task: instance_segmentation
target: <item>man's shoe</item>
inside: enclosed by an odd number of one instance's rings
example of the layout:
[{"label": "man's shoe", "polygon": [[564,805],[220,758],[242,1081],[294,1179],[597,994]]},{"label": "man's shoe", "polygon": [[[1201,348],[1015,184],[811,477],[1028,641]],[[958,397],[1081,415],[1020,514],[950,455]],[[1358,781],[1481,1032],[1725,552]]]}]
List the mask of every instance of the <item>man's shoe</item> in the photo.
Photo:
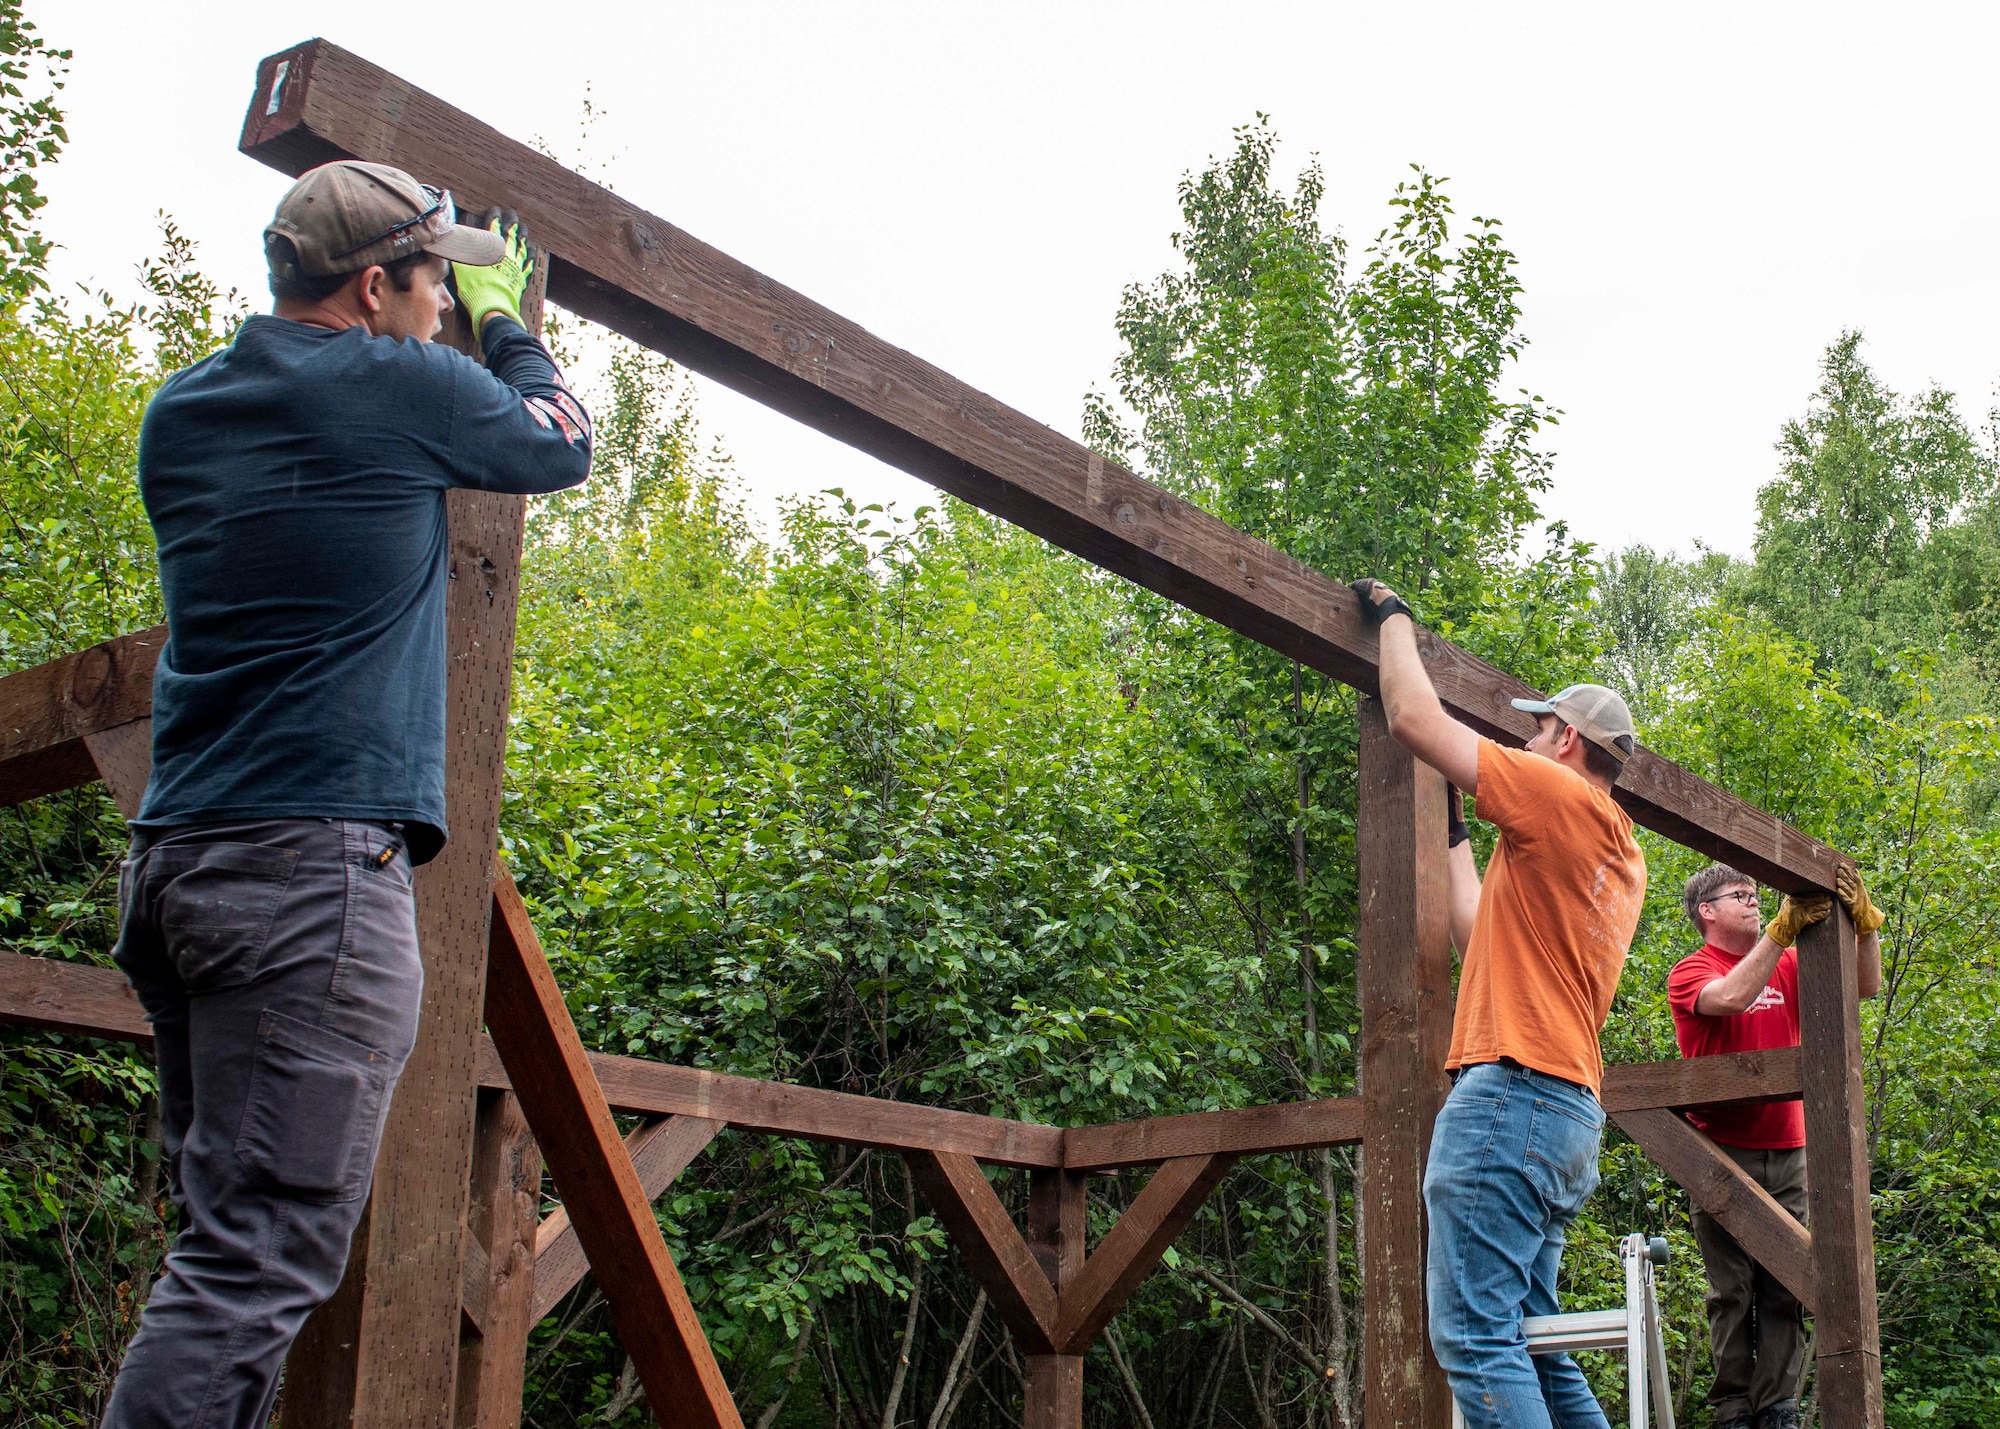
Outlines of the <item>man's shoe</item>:
[{"label": "man's shoe", "polygon": [[1754,1429],[1801,1429],[1803,1422],[1800,1411],[1795,1401],[1787,1400],[1767,1408],[1756,1416]]},{"label": "man's shoe", "polygon": [[1759,1425],[1747,1412],[1724,1420],[1715,1420],[1713,1429],[1760,1429]]}]

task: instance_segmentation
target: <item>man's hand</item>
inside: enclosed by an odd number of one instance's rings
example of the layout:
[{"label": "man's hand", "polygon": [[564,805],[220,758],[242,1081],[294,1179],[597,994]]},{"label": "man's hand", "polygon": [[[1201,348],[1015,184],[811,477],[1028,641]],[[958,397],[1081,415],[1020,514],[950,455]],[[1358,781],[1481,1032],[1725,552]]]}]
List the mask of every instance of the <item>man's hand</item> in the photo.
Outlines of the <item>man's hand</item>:
[{"label": "man's hand", "polygon": [[1372,628],[1379,628],[1384,621],[1396,614],[1407,616],[1414,622],[1414,615],[1410,606],[1385,584],[1373,578],[1362,578],[1350,583],[1350,588],[1360,600],[1363,619]]},{"label": "man's hand", "polygon": [[1447,848],[1453,848],[1469,839],[1469,829],[1465,819],[1462,793],[1455,785],[1447,783]]},{"label": "man's hand", "polygon": [[1827,918],[1832,910],[1832,900],[1824,895],[1817,895],[1800,899],[1786,895],[1777,914],[1766,927],[1765,934],[1779,948],[1793,947],[1802,928]]},{"label": "man's hand", "polygon": [[1857,870],[1843,863],[1836,873],[1836,894],[1851,916],[1857,933],[1863,935],[1876,932],[1886,920],[1885,915],[1873,905],[1865,886]]},{"label": "man's hand", "polygon": [[522,324],[521,302],[534,269],[534,258],[523,224],[511,210],[487,209],[473,224],[504,235],[507,250],[497,264],[484,267],[453,263],[457,292],[476,333],[482,331],[487,319],[499,312]]}]

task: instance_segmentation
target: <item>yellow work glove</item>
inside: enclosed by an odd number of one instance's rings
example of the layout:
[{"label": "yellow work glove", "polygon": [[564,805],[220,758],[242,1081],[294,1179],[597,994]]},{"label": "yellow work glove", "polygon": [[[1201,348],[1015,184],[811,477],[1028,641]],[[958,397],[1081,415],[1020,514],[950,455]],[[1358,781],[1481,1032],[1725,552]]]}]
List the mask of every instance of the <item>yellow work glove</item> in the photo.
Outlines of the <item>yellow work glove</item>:
[{"label": "yellow work glove", "polygon": [[1832,910],[1832,900],[1824,895],[1796,899],[1788,895],[1783,901],[1777,914],[1766,927],[1765,934],[1779,947],[1792,947],[1802,929],[1829,916]]},{"label": "yellow work glove", "polygon": [[1848,910],[1858,934],[1865,934],[1877,931],[1885,921],[1885,915],[1873,905],[1865,886],[1857,870],[1847,865],[1841,865],[1836,874],[1836,892],[1842,903]]},{"label": "yellow work glove", "polygon": [[522,324],[521,302],[534,268],[534,260],[524,227],[512,213],[492,209],[481,215],[477,225],[503,234],[507,247],[499,262],[490,266],[474,266],[453,262],[454,278],[460,303],[464,306],[475,333],[481,332],[488,316],[500,312]]}]

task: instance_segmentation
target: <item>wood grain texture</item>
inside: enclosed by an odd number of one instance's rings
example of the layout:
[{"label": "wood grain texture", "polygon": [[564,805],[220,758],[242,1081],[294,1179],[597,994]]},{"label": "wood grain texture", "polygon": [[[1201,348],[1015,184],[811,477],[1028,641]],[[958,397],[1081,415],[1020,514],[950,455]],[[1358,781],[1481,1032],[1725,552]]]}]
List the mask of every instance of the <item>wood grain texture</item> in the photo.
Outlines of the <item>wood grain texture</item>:
[{"label": "wood grain texture", "polygon": [[1877,1429],[1881,1423],[1880,1352],[1871,1208],[1871,1181],[1862,1072],[1855,936],[1852,920],[1836,901],[1834,915],[1803,930],[1797,946],[1807,1170],[1816,1290],[1814,1348],[1823,1372],[1837,1358],[1850,1390],[1839,1402],[1824,1398],[1821,1412],[1828,1429]]},{"label": "wood grain texture", "polygon": [[100,776],[84,738],[150,716],[152,675],[168,632],[164,624],[120,637],[0,678],[0,805],[15,804],[87,783]]},{"label": "wood grain texture", "polygon": [[[642,1124],[624,1139],[643,1193],[649,1202],[657,1200],[722,1130],[724,1124],[686,1116],[671,1116]],[[588,1258],[566,1211],[559,1208],[541,1221],[534,1238],[535,1287],[531,1323],[544,1319],[589,1270]]]},{"label": "wood grain texture", "polygon": [[1444,1375],[1430,1348],[1425,1301],[1426,1236],[1422,1187],[1432,1129],[1448,1088],[1444,1065],[1451,1038],[1453,1008],[1444,779],[1392,740],[1380,701],[1366,697],[1359,702],[1358,878],[1357,973],[1360,1006],[1363,1157],[1358,1203],[1362,1224],[1364,1411],[1368,1423],[1406,1429],[1449,1429],[1452,1407]]},{"label": "wood grain texture", "polygon": [[[457,489],[446,493],[447,526],[445,800],[451,840],[415,877],[417,927],[425,974],[417,1042],[396,1089],[385,1127],[371,1198],[374,1208],[350,1247],[352,1285],[309,1320],[287,1364],[303,1390],[289,1411],[300,1419],[287,1429],[332,1429],[346,1425],[449,1429],[456,1414],[462,1256],[473,1142],[476,1078],[511,683],[525,503],[524,497]],[[522,303],[524,320],[539,331],[540,277]],[[467,350],[471,339],[457,311],[446,335]]]},{"label": "wood grain texture", "polygon": [[1023,1429],[1082,1429],[1084,1363],[1082,1355],[1028,1354],[1023,1356]]},{"label": "wood grain texture", "polygon": [[137,818],[150,777],[151,761],[152,719],[148,716],[105,729],[85,734],[83,740],[98,777],[102,780],[124,818],[129,821]]},{"label": "wood grain texture", "polygon": [[1695,1205],[1715,1218],[1748,1253],[1774,1275],[1810,1312],[1816,1300],[1811,1234],[1764,1189],[1704,1135],[1674,1111],[1654,1108],[1612,1112],[1610,1117],[1657,1164],[1688,1192]]},{"label": "wood grain texture", "polygon": [[1797,1099],[1801,1089],[1801,1052],[1797,1046],[1749,1052],[1605,1067],[1601,1103],[1607,1113],[1655,1107],[1680,1109],[1762,1099],[1781,1100]]},{"label": "wood grain texture", "polygon": [[0,952],[0,1022],[151,1045],[153,1037],[137,998],[125,976],[115,969]]},{"label": "wood grain texture", "polygon": [[1160,1258],[1236,1161],[1234,1155],[1217,1153],[1166,1160],[1084,1263],[1074,1282],[1063,1292],[1054,1339],[1057,1351],[1080,1356],[1140,1283],[1155,1269]]},{"label": "wood grain texture", "polygon": [[1357,1097],[1280,1104],[1068,1128],[1064,1161],[1070,1170],[1098,1172],[1157,1163],[1181,1157],[1226,1153],[1238,1156],[1359,1143],[1362,1137],[1362,1107]]},{"label": "wood grain texture", "polygon": [[460,1334],[457,1424],[475,1429],[519,1429],[522,1411],[521,1397],[528,1337],[535,1322],[535,1233],[541,1191],[541,1155],[516,1098],[509,1092],[486,1091],[478,1099],[465,1257],[465,1282],[478,1290],[465,1298],[466,1317],[474,1323]]},{"label": "wood grain texture", "polygon": [[660,1232],[650,1203],[615,1125],[518,893],[504,876],[496,886],[486,1005],[488,1026],[605,1298],[624,1348],[635,1364],[650,1404],[663,1422],[691,1429],[741,1429],[740,1417]]},{"label": "wood grain texture", "polygon": [[[550,299],[960,497],[1364,692],[1375,690],[1376,642],[1346,587],[1093,453],[372,64],[321,39],[267,58],[242,136],[242,150],[287,172],[344,154],[398,165],[452,188],[467,206],[504,201],[519,210],[550,250]],[[1838,855],[1751,806],[1654,756],[1634,759],[1622,800],[1635,817],[1789,892],[1831,887]],[[1440,695],[1456,716],[1494,737],[1520,744],[1534,723],[1509,705],[1527,686],[1427,632],[1422,647]],[[270,88],[280,63],[290,66],[274,107]]]},{"label": "wood grain texture", "polygon": [[1051,1169],[1030,1171],[1027,1241],[1031,1253],[1058,1295],[1073,1284],[1086,1258],[1086,1205],[1087,1179],[1082,1173]]},{"label": "wood grain texture", "polygon": [[1054,1333],[1058,1315],[1058,1296],[974,1158],[953,1152],[910,1152],[905,1156],[914,1184],[935,1211],[970,1270],[984,1288],[1024,1356],[1055,1354]]},{"label": "wood grain texture", "polygon": [[[609,1101],[618,1111],[660,1115],[685,1115],[729,1124],[743,1130],[898,1151],[929,1150],[956,1152],[998,1164],[1022,1166],[1061,1166],[1065,1132],[1057,1128],[706,1071],[701,1069],[593,1053],[589,1060]],[[483,1056],[477,1073],[483,1085],[505,1085],[505,1070],[489,1052]]]}]

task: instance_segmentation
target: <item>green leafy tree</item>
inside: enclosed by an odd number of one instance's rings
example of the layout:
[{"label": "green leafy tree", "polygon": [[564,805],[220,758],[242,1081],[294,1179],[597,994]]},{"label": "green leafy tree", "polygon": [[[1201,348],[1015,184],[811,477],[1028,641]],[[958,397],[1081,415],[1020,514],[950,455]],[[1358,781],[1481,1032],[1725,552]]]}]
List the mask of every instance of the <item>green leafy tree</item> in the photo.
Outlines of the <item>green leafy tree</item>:
[{"label": "green leafy tree", "polygon": [[33,221],[48,199],[39,192],[38,169],[55,161],[68,138],[55,94],[62,88],[71,51],[51,48],[24,17],[23,0],[0,0],[0,310],[11,308],[47,286],[42,273],[50,246]]}]

